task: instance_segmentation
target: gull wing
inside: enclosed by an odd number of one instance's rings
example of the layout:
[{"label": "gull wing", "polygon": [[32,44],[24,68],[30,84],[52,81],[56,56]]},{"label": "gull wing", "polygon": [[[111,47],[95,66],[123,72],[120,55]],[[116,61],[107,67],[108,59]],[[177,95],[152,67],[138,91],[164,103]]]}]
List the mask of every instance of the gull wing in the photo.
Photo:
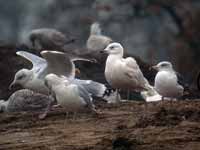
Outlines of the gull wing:
[{"label": "gull wing", "polygon": [[26,59],[27,60],[32,63],[33,67],[33,70],[37,70],[41,68],[45,68],[46,64],[47,64],[46,60],[38,56],[28,52],[24,51],[20,51],[16,52],[17,55],[22,57]]},{"label": "gull wing", "polygon": [[87,92],[93,96],[102,97],[103,97],[103,94],[104,96],[106,90],[106,86],[104,84],[96,82],[91,80],[87,80],[73,79],[71,82],[75,84],[80,85],[87,90]]},{"label": "gull wing", "polygon": [[137,63],[134,58],[130,57],[127,58],[122,60],[126,63],[126,68],[125,66],[124,71],[128,78],[132,80],[135,80],[136,83],[142,87],[140,88],[145,88],[145,84],[146,82],[142,72],[141,71]]},{"label": "gull wing", "polygon": [[57,75],[62,75],[67,77],[74,76],[75,74],[75,66],[72,62],[71,60],[65,53],[56,51],[46,51],[46,50],[41,52],[42,57],[47,61],[47,66],[48,64],[47,69],[48,73],[53,73]]},{"label": "gull wing", "polygon": [[41,53],[42,57],[46,59],[48,66],[48,73],[53,73],[57,75],[62,75],[68,77],[74,77],[75,75],[75,64],[72,62],[77,61],[83,61],[96,62],[93,58],[92,60],[84,58],[83,58],[71,55],[71,54],[68,55],[65,53],[57,51],[42,51]]},{"label": "gull wing", "polygon": [[90,59],[78,57],[71,56],[71,59],[73,62],[78,61],[85,61],[93,63],[97,63],[97,60],[95,59]]},{"label": "gull wing", "polygon": [[78,89],[79,95],[82,99],[83,97],[83,99],[86,103],[89,108],[94,111],[95,111],[95,108],[93,103],[92,102],[92,98],[85,88],[81,86],[78,86]]},{"label": "gull wing", "polygon": [[187,89],[189,88],[189,86],[185,79],[180,73],[176,72],[175,73],[177,77],[177,83]]}]

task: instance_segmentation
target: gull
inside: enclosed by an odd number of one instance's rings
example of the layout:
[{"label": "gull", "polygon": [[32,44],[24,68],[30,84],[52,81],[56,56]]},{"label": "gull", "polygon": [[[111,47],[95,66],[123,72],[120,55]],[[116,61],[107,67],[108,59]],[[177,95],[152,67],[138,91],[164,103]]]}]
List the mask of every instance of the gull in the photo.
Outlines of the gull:
[{"label": "gull", "polygon": [[158,72],[155,78],[155,83],[154,85],[156,90],[162,97],[163,100],[165,98],[163,97],[173,98],[177,98],[182,96],[184,91],[183,85],[182,87],[178,82],[178,80],[176,72],[175,72],[171,63],[167,61],[163,61],[152,67],[158,70]]},{"label": "gull", "polygon": [[105,85],[94,81],[89,80],[85,80],[75,79],[75,70],[76,72],[74,61],[92,61],[87,59],[70,56],[70,57],[65,54],[66,53],[55,51],[42,51],[41,54],[43,58],[40,57],[25,51],[18,51],[17,54],[18,55],[30,61],[33,65],[32,69],[22,69],[18,71],[15,75],[13,82],[10,84],[10,88],[17,84],[21,85],[24,88],[32,90],[36,92],[37,92],[48,95],[48,90],[47,88],[44,84],[44,79],[47,74],[53,73],[57,75],[62,75],[68,78],[68,80],[77,84],[80,84],[86,88],[91,95],[102,97],[106,89]]},{"label": "gull", "polygon": [[[62,76],[60,76],[60,77],[54,74],[48,74],[45,78],[45,84],[48,88],[53,97],[56,99],[57,103],[61,105],[62,107],[66,108],[67,112],[76,112],[85,108],[86,105],[91,111],[92,111],[96,113],[96,110],[94,105],[92,102],[92,98],[86,89],[80,84],[75,84],[71,82],[66,77]],[[45,112],[45,116],[46,114],[48,112]]]},{"label": "gull", "polygon": [[10,96],[8,100],[0,100],[0,111],[3,112],[12,112],[29,111],[40,111],[44,110],[47,106],[49,102],[49,97],[45,95],[38,93],[36,93],[30,90],[26,89],[22,89],[15,92]]},{"label": "gull", "polygon": [[64,75],[68,77],[74,77],[75,75],[75,67],[73,63],[71,63],[72,60],[65,55],[64,53],[55,51],[42,51],[41,54],[45,59],[42,58],[28,52],[24,51],[18,51],[16,54],[26,59],[31,62],[33,67],[29,70],[24,68],[20,70],[16,73],[13,81],[10,86],[11,87],[14,85],[18,84],[28,89],[45,94],[49,94],[47,89],[44,85],[44,78],[47,74],[51,73],[55,73],[60,75]]},{"label": "gull", "polygon": [[87,49],[93,51],[98,51],[103,50],[106,46],[112,42],[112,39],[110,37],[103,35],[102,34],[101,29],[99,23],[96,22],[92,24],[90,28],[90,34],[86,44]]},{"label": "gull", "polygon": [[40,51],[44,49],[52,50],[57,49],[55,50],[63,51],[65,45],[70,43],[74,42],[75,39],[65,36],[64,34],[59,31],[55,29],[47,28],[42,28],[38,29],[35,29],[31,31],[28,35],[28,39],[29,39],[31,44],[31,48],[33,48]]},{"label": "gull", "polygon": [[[105,71],[105,77],[107,81],[113,88],[117,89],[117,93],[119,93],[119,89],[125,89],[134,91],[138,92],[142,92],[146,91],[144,95],[154,95],[158,93],[154,90],[154,89],[148,82],[143,75],[135,59],[131,57],[123,58],[124,50],[121,44],[119,43],[110,43],[105,49],[100,52],[103,53],[107,53],[108,55],[106,62]],[[115,98],[119,100],[118,94]]]}]

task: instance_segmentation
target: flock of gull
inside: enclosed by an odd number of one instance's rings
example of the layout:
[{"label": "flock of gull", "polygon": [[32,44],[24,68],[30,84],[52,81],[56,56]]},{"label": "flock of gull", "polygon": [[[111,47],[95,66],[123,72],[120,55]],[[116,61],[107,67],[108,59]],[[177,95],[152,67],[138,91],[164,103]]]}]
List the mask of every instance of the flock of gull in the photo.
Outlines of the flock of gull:
[{"label": "flock of gull", "polygon": [[[87,61],[91,63],[95,63],[95,59],[91,58],[84,58],[77,56],[67,54],[62,51],[66,44],[70,43],[74,39],[69,39],[62,33],[54,29],[47,29],[36,29],[30,32],[29,37],[31,48],[36,49],[41,51],[39,56],[26,51],[17,51],[16,54],[29,61],[32,63],[32,69],[21,69],[16,73],[12,82],[9,87],[11,89],[16,85],[20,85],[24,88],[17,91],[12,94],[9,99],[5,101],[3,100],[0,101],[0,110],[6,112],[39,110],[43,112],[39,116],[40,119],[44,119],[52,107],[57,106],[61,106],[68,112],[76,112],[80,110],[88,109],[96,114],[100,113],[96,109],[93,100],[94,97],[99,97],[103,99],[109,94],[107,87],[103,84],[95,81],[78,79],[75,76],[78,71],[74,63],[76,61]],[[104,53],[108,55],[105,64],[105,70],[104,74],[106,80],[111,87],[116,90],[114,99],[116,103],[122,102],[119,91],[124,90],[140,92],[146,102],[162,100],[167,97],[171,99],[181,97],[183,94],[184,88],[178,82],[177,75],[173,68],[171,63],[167,61],[163,61],[152,67],[158,71],[155,78],[154,86],[150,85],[140,69],[140,68],[135,59],[131,57],[124,58],[124,49],[122,44],[113,41],[110,37],[103,35],[99,24],[95,22],[91,25],[90,34],[86,44],[87,49],[101,55]]]}]

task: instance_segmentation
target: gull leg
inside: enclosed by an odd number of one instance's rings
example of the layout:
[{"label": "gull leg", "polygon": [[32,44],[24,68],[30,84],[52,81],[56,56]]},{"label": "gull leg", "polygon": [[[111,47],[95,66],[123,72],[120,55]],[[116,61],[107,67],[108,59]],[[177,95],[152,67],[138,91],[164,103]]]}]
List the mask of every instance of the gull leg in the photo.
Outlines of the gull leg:
[{"label": "gull leg", "polygon": [[96,117],[98,114],[101,114],[101,112],[98,112],[94,106],[92,109],[92,111]]},{"label": "gull leg", "polygon": [[65,115],[64,126],[65,128],[67,121],[67,119],[69,115],[69,114],[68,110]]},{"label": "gull leg", "polygon": [[144,118],[146,118],[147,114],[148,110],[147,112],[148,108],[148,105],[146,101],[144,103]]},{"label": "gull leg", "polygon": [[128,89],[127,92],[127,100],[131,99],[130,98],[130,89]]},{"label": "gull leg", "polygon": [[88,106],[90,107],[89,108],[92,114],[96,116],[100,113],[96,110],[96,109],[94,104],[92,104]]},{"label": "gull leg", "polygon": [[118,101],[118,89],[116,89],[116,101]]},{"label": "gull leg", "polygon": [[163,107],[164,100],[164,96],[162,96],[161,103],[161,107]]},{"label": "gull leg", "polygon": [[72,119],[73,121],[76,120],[77,116],[77,112],[75,112],[77,111],[73,112]]},{"label": "gull leg", "polygon": [[175,102],[176,100],[176,98],[171,98],[170,101],[170,108],[172,108],[174,100]]},{"label": "gull leg", "polygon": [[116,102],[119,103],[120,102],[119,89],[116,89],[117,94],[116,95]]},{"label": "gull leg", "polygon": [[53,96],[49,96],[49,102],[45,110],[42,114],[40,114],[38,118],[41,119],[45,119],[53,104],[53,103],[55,100]]},{"label": "gull leg", "polygon": [[164,98],[163,95],[161,100],[164,101]]},{"label": "gull leg", "polygon": [[[147,114],[148,110],[147,112],[148,108],[148,101],[147,103],[146,99],[145,97],[144,104],[144,109],[143,118],[146,118],[147,116]],[[140,94],[141,94],[141,93],[140,92]]]}]

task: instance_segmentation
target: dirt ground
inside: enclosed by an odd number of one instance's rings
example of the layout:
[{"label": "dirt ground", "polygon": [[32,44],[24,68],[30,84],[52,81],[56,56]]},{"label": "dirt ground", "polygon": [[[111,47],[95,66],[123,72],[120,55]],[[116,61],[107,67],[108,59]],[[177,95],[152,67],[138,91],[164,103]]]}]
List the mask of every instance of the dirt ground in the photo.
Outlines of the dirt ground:
[{"label": "dirt ground", "polygon": [[144,104],[144,102],[136,102],[132,101],[119,104],[110,104],[98,103],[97,107],[100,114],[97,116],[86,113],[78,114],[74,117],[70,116],[66,117],[65,113],[62,109],[57,109],[51,112],[45,120],[38,120],[38,114],[22,113],[4,114],[0,114],[0,150],[61,150],[122,150],[179,150],[177,149],[186,150],[200,150],[200,101],[196,100],[190,101],[184,100],[186,101],[174,101],[172,102],[168,101]]}]

